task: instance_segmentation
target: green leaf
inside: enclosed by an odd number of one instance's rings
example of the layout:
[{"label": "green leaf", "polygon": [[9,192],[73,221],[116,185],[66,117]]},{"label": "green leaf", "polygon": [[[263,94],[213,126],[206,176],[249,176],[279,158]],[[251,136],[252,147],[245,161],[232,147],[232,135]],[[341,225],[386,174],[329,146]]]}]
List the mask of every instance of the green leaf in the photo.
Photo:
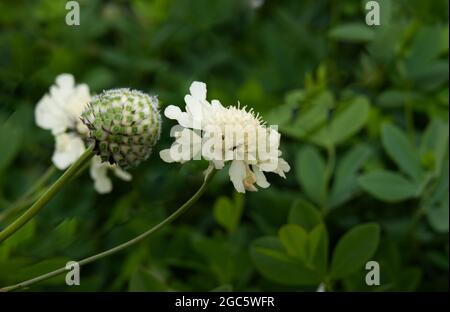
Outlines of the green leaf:
[{"label": "green leaf", "polygon": [[387,90],[383,92],[377,97],[376,104],[382,107],[400,107],[404,104],[405,100],[405,92],[400,90]]},{"label": "green leaf", "polygon": [[441,49],[440,53],[442,54],[450,52],[449,51],[449,26],[448,24],[444,26],[443,27],[441,33]]},{"label": "green leaf", "polygon": [[433,229],[438,232],[448,232],[449,226],[449,191],[448,193],[449,185],[449,165],[448,160],[444,162],[441,174],[438,179],[430,197],[430,198],[423,203],[427,216],[428,221]]},{"label": "green leaf", "polygon": [[404,132],[397,127],[391,124],[384,124],[382,130],[382,143],[384,148],[388,154],[401,170],[408,175],[415,181],[420,181],[423,177],[423,173],[417,151],[413,147],[404,133]]},{"label": "green leaf", "polygon": [[[444,160],[446,153],[448,149],[448,134],[449,129],[448,125],[441,121],[437,119],[433,119],[428,126],[424,133],[421,141],[420,150],[421,159],[423,164],[433,170],[437,174],[441,173],[442,164]],[[431,154],[431,159],[427,161],[427,156],[429,157]]]},{"label": "green leaf", "polygon": [[415,36],[411,48],[409,52],[408,59],[411,64],[411,68],[415,64],[428,62],[438,56],[441,50],[441,40],[440,42],[441,31],[440,27],[436,25],[437,26],[426,26],[420,29],[418,33]]},{"label": "green leaf", "polygon": [[235,195],[235,200],[233,201],[226,197],[220,197],[215,203],[213,210],[216,221],[226,229],[230,233],[234,231],[238,225],[241,217],[243,206],[242,199],[240,195]]},{"label": "green leaf", "polygon": [[324,200],[326,195],[324,193],[325,171],[326,170],[324,161],[316,148],[307,145],[306,147],[302,148],[297,155],[296,164],[296,176],[306,195],[317,204],[321,204]]},{"label": "green leaf", "polygon": [[284,251],[284,249],[280,241],[275,237],[262,237],[253,242],[250,248],[250,254],[257,270],[266,278],[275,282],[286,285],[314,285],[320,283],[320,275],[307,268],[300,262],[288,256]]},{"label": "green leaf", "polygon": [[406,60],[405,61],[405,68],[408,78],[416,80],[422,88],[423,86],[419,83],[428,84],[431,82],[433,84],[438,84],[448,80],[448,61],[441,61],[437,59],[442,50],[441,39],[442,29],[437,25],[432,26],[427,26],[420,28],[416,35],[415,35]]},{"label": "green leaf", "polygon": [[307,246],[308,235],[306,231],[300,226],[295,224],[289,224],[280,228],[278,236],[288,255],[298,259],[306,263],[308,253]]},{"label": "green leaf", "polygon": [[216,278],[218,283],[231,283],[235,275],[245,271],[245,259],[237,248],[236,244],[231,241],[219,236],[213,237],[206,237],[198,236],[191,242],[194,248],[202,257],[207,264],[204,268],[209,270]]},{"label": "green leaf", "polygon": [[367,224],[360,225],[353,228],[344,235],[337,243],[332,259],[330,275],[334,279],[338,279],[346,276],[356,271],[365,265],[365,264],[374,254],[377,248],[379,241],[380,231],[379,226],[375,223],[365,223]]},{"label": "green leaf", "polygon": [[441,202],[431,206],[427,210],[427,217],[428,221],[435,231],[445,233],[449,231],[449,195],[447,192],[445,196]]},{"label": "green leaf", "polygon": [[420,268],[416,267],[408,267],[399,272],[399,276],[396,278],[398,279],[396,282],[396,287],[398,291],[411,292],[416,290],[420,283],[420,281],[422,277],[422,272]]},{"label": "green leaf", "polygon": [[416,83],[420,85],[424,90],[435,88],[448,81],[449,69],[449,65],[448,61],[444,61],[436,60],[438,61],[433,61],[423,67],[420,71],[416,70],[411,74],[411,78],[416,80]]},{"label": "green leaf", "polygon": [[312,72],[307,72],[305,75],[304,84],[304,88],[306,92],[307,95],[313,95],[321,92],[325,90],[326,90],[327,78],[327,69],[326,65],[322,63],[323,64],[320,64],[316,71],[314,76]]},{"label": "green leaf", "polygon": [[328,235],[325,227],[323,224],[319,224],[309,233],[308,242],[308,248],[309,246],[308,255],[309,253],[308,265],[312,266],[315,270],[321,274],[321,276],[325,276],[327,271],[328,257]]},{"label": "green leaf", "polygon": [[402,107],[406,101],[413,101],[417,100],[421,98],[420,94],[416,92],[399,90],[395,89],[388,89],[380,94],[377,98],[376,102],[379,106],[387,108],[393,108]]},{"label": "green leaf", "polygon": [[416,196],[417,186],[413,183],[402,176],[394,172],[383,170],[377,170],[361,176],[358,180],[359,185],[366,191],[375,197],[383,201],[390,202],[396,202],[408,199]]},{"label": "green leaf", "polygon": [[300,225],[302,227],[307,231],[310,231],[316,226],[322,222],[322,218],[320,213],[317,208],[306,200],[300,199],[293,204],[289,212],[288,219],[288,223]]},{"label": "green leaf", "polygon": [[443,165],[440,175],[436,182],[436,185],[433,190],[432,193],[431,197],[429,198],[429,202],[433,204],[433,203],[437,203],[442,201],[445,196],[448,195],[449,181],[449,164],[448,159]]},{"label": "green leaf", "polygon": [[339,25],[331,29],[329,33],[329,37],[334,40],[352,42],[368,42],[374,39],[375,33],[373,29],[364,24],[360,23],[349,23],[347,24]]},{"label": "green leaf", "polygon": [[334,208],[340,205],[350,199],[355,194],[358,189],[357,174],[360,169],[372,153],[370,146],[363,144],[358,144],[345,154],[343,158],[338,163],[330,198],[330,206]]},{"label": "green leaf", "polygon": [[328,237],[325,226],[320,222],[318,225],[312,228],[310,232],[305,231],[305,229],[296,224],[289,224],[282,227],[279,231],[279,239],[288,255],[293,257],[299,260],[308,268],[315,271],[323,277],[326,276],[328,256]]},{"label": "green leaf", "polygon": [[[322,126],[323,126],[327,119],[328,112],[334,106],[334,99],[332,93],[328,91],[324,91],[315,96],[311,99],[309,98],[305,98],[304,92],[299,92],[291,93],[286,99],[286,104],[282,106],[282,109],[277,109],[274,113],[277,118],[281,118],[286,121],[279,126],[283,132],[297,139],[304,139],[310,136]],[[283,117],[279,117],[281,113],[284,116],[290,115],[289,118]],[[274,116],[271,120],[277,120]],[[295,119],[291,122],[293,116]]]},{"label": "green leaf", "polygon": [[354,98],[349,102],[344,104],[342,109],[338,110],[330,123],[329,127],[324,127],[311,137],[311,141],[321,146],[326,147],[330,145],[330,144],[337,145],[345,141],[359,131],[365,124],[368,118],[370,106],[367,97],[357,96],[359,97]]}]

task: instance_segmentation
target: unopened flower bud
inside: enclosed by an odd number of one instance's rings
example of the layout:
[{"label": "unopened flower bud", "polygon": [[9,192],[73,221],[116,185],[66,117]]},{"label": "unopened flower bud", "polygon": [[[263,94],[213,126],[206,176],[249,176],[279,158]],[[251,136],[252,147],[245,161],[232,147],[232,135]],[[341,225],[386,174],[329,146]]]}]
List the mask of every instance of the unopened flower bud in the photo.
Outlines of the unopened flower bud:
[{"label": "unopened flower bud", "polygon": [[89,129],[89,136],[91,140],[95,141],[95,151],[101,158],[103,162],[107,161],[112,164],[116,164],[123,168],[135,167],[141,162],[147,159],[151,153],[153,147],[160,137],[161,127],[161,117],[158,108],[158,99],[154,96],[150,96],[139,91],[124,88],[108,90],[94,97],[86,107],[81,116],[83,122]]}]

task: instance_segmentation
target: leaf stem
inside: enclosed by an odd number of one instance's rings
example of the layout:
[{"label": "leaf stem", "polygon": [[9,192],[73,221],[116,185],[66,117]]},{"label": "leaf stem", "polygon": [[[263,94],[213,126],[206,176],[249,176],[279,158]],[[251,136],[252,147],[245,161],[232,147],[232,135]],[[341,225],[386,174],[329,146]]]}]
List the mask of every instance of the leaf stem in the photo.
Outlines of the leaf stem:
[{"label": "leaf stem", "polygon": [[95,146],[91,145],[86,150],[80,157],[77,161],[70,166],[57,181],[52,184],[45,192],[31,207],[12,223],[0,232],[0,244],[12,235],[23,226],[37,214],[58,192],[78,171],[78,170],[94,156],[93,147]]},{"label": "leaf stem", "polygon": [[[80,266],[88,264],[118,252],[127,248],[143,240],[172,222],[180,216],[198,200],[203,195],[210,183],[216,171],[212,170],[207,174],[203,183],[194,195],[167,218],[155,226],[138,236],[112,248],[97,254],[78,261],[77,261]],[[33,284],[59,275],[67,271],[68,270],[64,267],[58,269],[12,286],[5,287],[0,289],[0,292],[6,292],[26,287]]]}]

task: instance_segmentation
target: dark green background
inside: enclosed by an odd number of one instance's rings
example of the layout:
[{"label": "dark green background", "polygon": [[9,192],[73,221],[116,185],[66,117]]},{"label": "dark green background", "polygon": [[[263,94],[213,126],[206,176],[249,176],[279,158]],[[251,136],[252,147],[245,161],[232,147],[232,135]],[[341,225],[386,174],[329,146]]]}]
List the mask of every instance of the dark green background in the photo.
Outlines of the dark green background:
[{"label": "dark green background", "polygon": [[[65,24],[65,1],[55,0],[32,1],[17,0],[0,2],[0,210],[4,213],[50,165],[54,142],[51,133],[37,127],[34,122],[34,107],[60,73],[72,73],[78,83],[88,83],[93,94],[109,88],[128,87],[159,95],[162,108],[170,104],[184,106],[183,98],[193,80],[205,81],[208,86],[208,99],[218,98],[224,105],[244,104],[260,112],[269,123],[279,125],[282,136],[281,148],[292,169],[285,180],[273,174],[268,175],[271,188],[237,197],[225,170],[220,173],[207,193],[186,215],[154,237],[121,253],[82,268],[81,286],[67,287],[62,276],[33,286],[30,290],[146,291],[161,290],[315,290],[323,278],[307,280],[297,269],[303,265],[297,253],[302,243],[282,239],[286,223],[297,223],[294,234],[323,223],[330,241],[319,258],[330,260],[324,267],[327,283],[335,290],[378,290],[383,291],[448,290],[448,125],[448,1],[381,1],[381,26],[366,27],[364,1],[328,1],[268,0],[258,9],[252,9],[246,0],[81,1],[81,26],[70,27]],[[120,243],[142,232],[161,220],[193,194],[200,183],[206,163],[165,164],[157,153],[170,145],[169,129],[174,123],[164,118],[162,137],[149,161],[133,172],[133,181],[129,183],[114,179],[114,192],[108,195],[97,195],[87,172],[65,188],[33,221],[0,247],[0,286],[6,286],[60,267],[70,260],[80,259]],[[364,284],[364,264],[368,259],[380,262],[381,286],[369,287]],[[356,231],[341,246],[333,257],[333,251],[342,236],[350,230]],[[385,168],[396,178],[373,177],[373,172]],[[310,265],[317,270],[320,261],[313,259]],[[0,220],[0,226],[6,226],[12,219]]]}]

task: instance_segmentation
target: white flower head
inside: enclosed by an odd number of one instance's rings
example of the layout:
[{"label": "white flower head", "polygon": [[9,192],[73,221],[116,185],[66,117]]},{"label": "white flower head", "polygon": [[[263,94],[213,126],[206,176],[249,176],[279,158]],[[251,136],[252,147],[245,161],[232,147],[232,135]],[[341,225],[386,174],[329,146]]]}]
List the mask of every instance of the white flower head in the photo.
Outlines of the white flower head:
[{"label": "white flower head", "polygon": [[171,105],[166,108],[164,113],[166,117],[177,120],[179,124],[172,129],[171,136],[175,137],[175,141],[170,148],[160,152],[161,158],[167,162],[178,162],[182,163],[190,160],[205,159],[211,162],[215,169],[222,169],[227,161],[231,161],[229,172],[230,179],[237,191],[243,193],[247,191],[257,191],[255,184],[266,189],[269,185],[263,172],[274,172],[285,178],[285,173],[291,169],[288,163],[280,157],[282,153],[279,149],[280,135],[276,128],[266,126],[261,117],[245,107],[235,106],[224,107],[218,100],[212,100],[210,104],[206,99],[206,84],[201,82],[193,82],[190,87],[190,94],[185,96],[186,112],[181,111],[179,107]]},{"label": "white flower head", "polygon": [[44,129],[51,130],[54,135],[62,133],[69,129],[76,129],[80,121],[79,117],[85,106],[89,102],[90,98],[89,87],[85,84],[75,85],[74,77],[70,74],[62,74],[56,77],[56,84],[50,87],[50,92],[44,95],[42,99],[38,103],[35,110],[35,119],[38,126]]},{"label": "white flower head", "polygon": [[69,74],[62,74],[56,77],[56,84],[50,87],[49,93],[45,94],[38,103],[35,110],[35,120],[37,125],[44,129],[50,130],[55,137],[55,149],[52,160],[57,169],[64,170],[81,156],[85,149],[83,141],[80,132],[87,131],[87,127],[82,124],[79,117],[84,107],[90,100],[89,88],[86,84],[75,85],[74,77]]},{"label": "white flower head", "polygon": [[[58,169],[63,170],[67,168],[72,164],[83,154],[86,149],[86,138],[89,132],[88,126],[84,125],[80,118],[83,111],[91,99],[89,88],[86,84],[80,84],[76,85],[74,77],[70,74],[61,74],[56,77],[55,85],[51,86],[49,93],[45,94],[38,103],[35,110],[35,120],[37,125],[44,129],[50,130],[55,138],[55,149],[52,158],[52,162]],[[111,181],[106,177],[106,171],[112,166],[99,166],[98,160],[94,158],[91,163],[91,175],[95,181],[95,188],[100,193],[105,193],[111,191],[112,187]],[[125,180],[130,180],[131,176],[127,173],[117,168],[110,168],[119,176]],[[109,186],[106,188],[105,177],[109,182]]]}]

